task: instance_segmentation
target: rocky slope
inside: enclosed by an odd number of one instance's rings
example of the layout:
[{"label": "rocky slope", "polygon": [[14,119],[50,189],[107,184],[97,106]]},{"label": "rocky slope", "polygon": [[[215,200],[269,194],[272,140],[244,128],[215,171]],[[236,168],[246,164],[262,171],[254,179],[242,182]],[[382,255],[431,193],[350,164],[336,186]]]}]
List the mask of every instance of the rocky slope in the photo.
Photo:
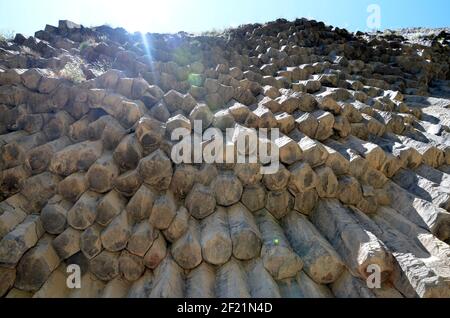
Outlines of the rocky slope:
[{"label": "rocky slope", "polygon": [[[0,43],[0,296],[13,297],[450,297],[450,177],[449,44],[441,37],[429,45],[413,44],[396,34],[355,34],[314,21],[302,19],[291,22],[280,20],[262,25],[246,25],[215,36],[194,36],[187,34],[129,34],[124,30],[107,27],[87,28],[62,20],[58,27],[50,26],[28,38],[17,34],[14,41]],[[277,141],[282,167],[273,175],[260,175],[260,164],[174,164],[171,159],[170,133],[179,126],[192,130],[192,121],[202,119],[204,127],[235,128],[235,136],[250,128],[279,128],[282,134]],[[67,266],[75,264],[81,267],[81,290],[67,287]],[[370,283],[374,268],[380,270],[381,288],[371,288]]]},{"label": "rocky slope", "polygon": [[450,35],[450,28],[402,28],[404,29],[392,30],[388,30],[383,33],[388,34],[396,34],[402,36],[404,41],[405,40],[412,43],[420,44],[428,46],[432,46],[438,43],[445,45],[449,45]]}]

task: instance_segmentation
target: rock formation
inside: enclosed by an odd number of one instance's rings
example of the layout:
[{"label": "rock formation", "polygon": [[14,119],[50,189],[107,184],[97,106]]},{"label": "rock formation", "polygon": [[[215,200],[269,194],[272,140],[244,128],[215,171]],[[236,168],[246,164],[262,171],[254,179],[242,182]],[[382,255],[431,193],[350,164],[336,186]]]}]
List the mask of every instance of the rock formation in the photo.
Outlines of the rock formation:
[{"label": "rock formation", "polygon": [[[302,19],[242,26],[217,35],[163,34],[129,34],[123,29],[105,26],[89,28],[64,20],[56,27],[48,25],[29,39],[19,33],[13,41],[0,43],[0,297],[450,297],[450,64],[449,35],[445,31],[425,43],[410,43],[398,33],[353,33],[314,21]],[[280,129],[281,135],[272,145],[278,147],[281,165],[275,173],[262,174],[259,169],[267,163],[176,164],[171,152],[176,143],[170,136],[179,127],[198,137],[208,126],[223,130],[234,127],[234,138],[252,128]],[[79,265],[81,290],[66,285],[69,265]],[[236,147],[233,139],[223,145],[228,149]],[[204,123],[200,130],[193,125],[196,119]],[[208,147],[212,140],[202,140],[200,147]]]}]

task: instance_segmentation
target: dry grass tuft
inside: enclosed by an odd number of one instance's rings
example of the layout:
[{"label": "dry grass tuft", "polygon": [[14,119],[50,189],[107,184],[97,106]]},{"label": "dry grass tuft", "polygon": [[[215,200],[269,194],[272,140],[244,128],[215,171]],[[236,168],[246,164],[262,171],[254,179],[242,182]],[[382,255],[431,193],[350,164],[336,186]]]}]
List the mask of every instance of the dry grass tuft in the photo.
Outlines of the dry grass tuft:
[{"label": "dry grass tuft", "polygon": [[81,67],[81,64],[76,62],[70,62],[66,64],[64,68],[59,71],[59,75],[60,77],[68,80],[76,84],[82,83],[82,82],[86,81],[86,78]]}]

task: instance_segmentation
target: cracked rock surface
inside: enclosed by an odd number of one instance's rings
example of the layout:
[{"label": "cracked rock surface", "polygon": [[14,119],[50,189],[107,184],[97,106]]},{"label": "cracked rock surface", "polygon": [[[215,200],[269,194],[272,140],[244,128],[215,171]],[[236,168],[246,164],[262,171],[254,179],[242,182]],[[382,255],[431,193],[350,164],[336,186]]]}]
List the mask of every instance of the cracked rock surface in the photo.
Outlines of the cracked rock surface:
[{"label": "cracked rock surface", "polygon": [[[19,34],[12,41],[0,43],[0,297],[62,297],[85,298],[108,297],[288,297],[292,298],[315,297],[450,297],[450,62],[449,35],[445,30],[422,41],[411,41],[399,33],[355,34],[314,21],[299,19],[292,22],[280,20],[264,24],[245,25],[211,37],[186,34],[132,34],[106,26],[87,28],[68,21],[60,21],[58,27],[48,25],[29,39]],[[222,130],[234,127],[234,136],[245,133],[246,129],[279,128],[280,167],[274,174],[262,175],[259,168],[267,163],[176,164],[172,157],[172,131],[182,127],[197,136],[209,126]],[[68,266],[76,264],[81,270],[81,289],[70,289],[66,284]],[[379,289],[368,284],[374,267],[379,270]],[[203,121],[202,129],[195,127],[194,120]],[[204,140],[203,148],[213,140]],[[224,146],[234,147],[234,140]]]}]

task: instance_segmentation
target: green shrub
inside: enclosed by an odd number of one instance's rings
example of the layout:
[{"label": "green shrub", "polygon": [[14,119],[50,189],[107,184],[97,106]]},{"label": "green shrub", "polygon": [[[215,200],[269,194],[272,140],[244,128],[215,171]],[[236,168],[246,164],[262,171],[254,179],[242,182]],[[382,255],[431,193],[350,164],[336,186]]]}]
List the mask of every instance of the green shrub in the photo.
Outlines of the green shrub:
[{"label": "green shrub", "polygon": [[89,47],[93,46],[95,43],[96,42],[92,39],[90,39],[85,41],[81,43],[80,42],[79,48],[80,52],[82,52]]},{"label": "green shrub", "polygon": [[13,40],[15,36],[15,32],[10,30],[4,30],[0,32],[0,42],[4,42]]},{"label": "green shrub", "polygon": [[83,72],[79,63],[74,62],[70,62],[65,65],[65,66],[59,73],[60,77],[68,80],[71,81],[76,84],[86,81],[86,78]]},{"label": "green shrub", "polygon": [[214,37],[222,35],[224,31],[223,29],[218,29],[214,28],[212,29],[207,31],[201,32],[201,35],[204,36],[209,36]]}]

